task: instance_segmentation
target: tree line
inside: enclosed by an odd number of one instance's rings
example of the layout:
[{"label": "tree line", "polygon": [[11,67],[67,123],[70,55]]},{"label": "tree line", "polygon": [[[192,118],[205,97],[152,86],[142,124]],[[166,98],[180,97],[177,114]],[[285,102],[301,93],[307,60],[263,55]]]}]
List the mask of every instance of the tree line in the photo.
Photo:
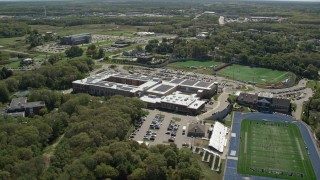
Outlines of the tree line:
[{"label": "tree line", "polygon": [[[84,94],[71,94],[65,95],[49,90],[37,90],[30,93],[29,100],[45,100],[48,111],[41,116],[14,118],[7,116],[0,116],[0,147],[2,154],[0,158],[0,179],[7,179],[107,179],[128,179],[132,180],[149,179],[200,179],[202,175],[201,168],[192,158],[192,152],[188,149],[179,150],[175,144],[165,145],[159,145],[148,147],[127,139],[130,131],[136,122],[145,112],[141,109],[146,107],[146,104],[138,99],[120,96],[106,97],[95,97]],[[61,141],[53,151],[53,156],[48,160],[45,155],[49,145],[63,135],[64,135]],[[57,106],[59,110],[54,110]]]},{"label": "tree line", "polygon": [[318,87],[317,86],[314,94],[304,106],[304,112],[302,118],[304,122],[305,122],[313,129],[318,140],[320,141],[320,101],[320,88]]},{"label": "tree line", "polygon": [[20,37],[25,35],[30,31],[30,27],[25,23],[9,22],[1,22],[0,25],[0,38],[5,38]]},{"label": "tree line", "polygon": [[75,58],[64,61],[60,61],[53,64],[48,63],[42,66],[38,69],[34,71],[28,72],[16,72],[12,75],[4,80],[0,81],[0,97],[2,97],[0,101],[3,103],[7,102],[10,98],[10,93],[13,93],[19,90],[37,89],[46,87],[54,90],[58,90],[67,89],[72,87],[72,82],[75,80],[81,79],[87,76],[89,72],[93,70],[94,64],[93,59],[85,58]]}]

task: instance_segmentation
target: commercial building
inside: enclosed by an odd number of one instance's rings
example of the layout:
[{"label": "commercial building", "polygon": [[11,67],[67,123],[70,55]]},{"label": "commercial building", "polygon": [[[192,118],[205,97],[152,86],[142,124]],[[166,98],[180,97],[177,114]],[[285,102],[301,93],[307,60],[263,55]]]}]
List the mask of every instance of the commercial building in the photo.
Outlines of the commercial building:
[{"label": "commercial building", "polygon": [[63,45],[73,45],[86,44],[91,43],[92,39],[92,35],[90,34],[76,34],[78,35],[65,36],[60,38],[60,44]]},{"label": "commercial building", "polygon": [[8,115],[17,116],[27,116],[39,113],[40,109],[45,107],[45,103],[44,101],[28,102],[26,97],[19,97],[21,98],[16,98],[12,99],[12,100],[9,107],[6,112]]},{"label": "commercial building", "polygon": [[205,98],[211,98],[217,91],[217,84],[198,81],[194,81],[183,79],[174,79],[169,82],[164,82],[160,79],[147,76],[136,75],[120,73],[114,73],[104,72],[81,80],[73,81],[73,91],[76,93],[86,93],[98,96],[105,96],[120,95],[139,98],[143,101],[147,102],[148,108],[156,108],[185,113],[190,114],[199,114],[203,109],[206,102]]},{"label": "commercial building", "polygon": [[238,97],[237,96],[237,101],[240,105],[244,105],[254,109],[256,109],[263,112],[278,112],[286,114],[289,114],[291,111],[291,105],[290,100],[286,99],[278,98],[274,97],[272,93],[262,92],[258,93],[260,94],[240,93]]}]

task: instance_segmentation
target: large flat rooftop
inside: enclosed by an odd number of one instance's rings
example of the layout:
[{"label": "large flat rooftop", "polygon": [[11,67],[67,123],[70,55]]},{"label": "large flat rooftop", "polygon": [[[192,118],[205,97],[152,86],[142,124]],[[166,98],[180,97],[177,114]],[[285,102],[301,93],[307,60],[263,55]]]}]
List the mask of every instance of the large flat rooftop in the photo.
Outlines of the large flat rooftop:
[{"label": "large flat rooftop", "polygon": [[[115,89],[132,92],[142,91],[150,88],[160,83],[161,83],[161,79],[157,78],[154,78],[146,76],[141,76],[129,74],[119,73],[106,72],[102,72],[102,73],[97,74],[81,80],[77,80],[72,83],[86,85],[89,85],[99,87],[103,87],[111,89]],[[134,80],[143,81],[144,83],[138,86],[127,84],[115,82],[108,81],[108,77],[109,78],[112,77],[120,78]]]},{"label": "large flat rooftop", "polygon": [[194,94],[188,95],[190,94],[184,94],[178,91],[175,92],[169,95],[160,97],[161,96],[151,95],[145,95],[140,98],[142,100],[149,103],[167,103],[176,105],[183,106],[187,107],[191,109],[197,109],[207,102],[203,100],[201,100]]},{"label": "large flat rooftop", "polygon": [[204,90],[208,90],[212,88],[212,86],[215,86],[215,83],[213,82],[206,82],[194,80],[183,79],[179,78],[176,78],[172,80],[171,79],[170,83],[186,87],[195,88]]}]

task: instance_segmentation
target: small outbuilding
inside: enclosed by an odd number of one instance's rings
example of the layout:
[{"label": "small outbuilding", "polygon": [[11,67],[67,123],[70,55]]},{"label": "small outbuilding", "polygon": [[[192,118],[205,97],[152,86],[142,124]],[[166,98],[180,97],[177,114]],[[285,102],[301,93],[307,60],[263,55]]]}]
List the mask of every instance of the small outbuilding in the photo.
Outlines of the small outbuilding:
[{"label": "small outbuilding", "polygon": [[205,125],[199,124],[189,124],[187,136],[192,137],[198,137],[200,138],[205,137]]}]

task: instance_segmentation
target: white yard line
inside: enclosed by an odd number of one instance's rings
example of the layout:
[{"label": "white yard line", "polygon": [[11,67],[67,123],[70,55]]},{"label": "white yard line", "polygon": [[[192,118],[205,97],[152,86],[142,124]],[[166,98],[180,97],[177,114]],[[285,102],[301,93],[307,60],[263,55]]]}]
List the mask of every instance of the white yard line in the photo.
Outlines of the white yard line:
[{"label": "white yard line", "polygon": [[271,81],[277,80],[278,79],[282,77],[283,76],[287,75],[289,73],[285,73],[281,75],[272,79]]},{"label": "white yard line", "polygon": [[247,132],[245,132],[245,143],[244,152],[246,155],[247,151]]},{"label": "white yard line", "polygon": [[296,143],[297,143],[299,152],[302,160],[304,160],[304,158],[301,148],[300,144],[297,137],[296,139],[295,137]]}]

